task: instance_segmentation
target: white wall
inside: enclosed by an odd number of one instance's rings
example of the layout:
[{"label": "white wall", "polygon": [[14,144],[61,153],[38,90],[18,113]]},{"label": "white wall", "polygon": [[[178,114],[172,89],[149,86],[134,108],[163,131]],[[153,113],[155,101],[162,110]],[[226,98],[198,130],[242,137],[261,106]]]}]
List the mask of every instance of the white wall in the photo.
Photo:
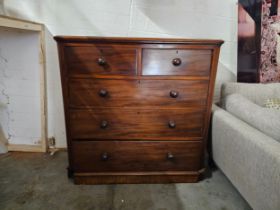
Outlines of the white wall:
[{"label": "white wall", "polygon": [[220,59],[217,85],[222,81],[233,80],[235,79],[237,64],[237,0],[131,0],[46,0],[42,1],[34,0],[2,0],[3,4],[0,8],[0,12],[7,15],[38,21],[44,23],[48,29],[50,33],[47,40],[47,56],[49,115],[49,135],[54,135],[57,140],[57,147],[65,147],[65,135],[60,82],[56,47],[50,35],[78,35],[103,36],[175,37],[191,38],[224,39],[225,43],[222,48]]}]

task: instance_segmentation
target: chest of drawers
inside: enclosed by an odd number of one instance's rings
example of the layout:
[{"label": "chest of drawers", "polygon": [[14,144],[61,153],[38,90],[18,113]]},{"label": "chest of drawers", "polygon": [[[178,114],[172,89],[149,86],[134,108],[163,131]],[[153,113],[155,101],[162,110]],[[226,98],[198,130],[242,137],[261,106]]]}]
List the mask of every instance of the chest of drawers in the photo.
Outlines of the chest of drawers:
[{"label": "chest of drawers", "polygon": [[220,47],[223,41],[219,40],[158,39],[150,38],[113,38],[91,37],[72,37],[58,36],[54,38],[58,43],[67,135],[69,162],[69,175],[73,176],[76,184],[145,183],[196,182],[200,179],[205,167],[205,152],[215,79]]}]

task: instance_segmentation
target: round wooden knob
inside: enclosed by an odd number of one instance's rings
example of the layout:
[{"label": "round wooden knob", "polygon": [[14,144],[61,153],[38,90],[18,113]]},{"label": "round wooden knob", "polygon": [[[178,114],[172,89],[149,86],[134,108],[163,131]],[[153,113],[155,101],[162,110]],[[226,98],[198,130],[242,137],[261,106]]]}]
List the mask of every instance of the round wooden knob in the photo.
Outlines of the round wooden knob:
[{"label": "round wooden knob", "polygon": [[101,159],[104,161],[108,160],[108,155],[105,151],[103,154],[102,152]]},{"label": "round wooden knob", "polygon": [[175,58],[172,60],[172,64],[175,66],[179,66],[182,62],[180,58]]},{"label": "round wooden knob", "polygon": [[170,97],[175,98],[177,98],[179,94],[179,93],[180,92],[176,91],[171,90],[170,93]]},{"label": "round wooden knob", "polygon": [[168,152],[167,155],[167,159],[169,160],[173,160],[174,159],[174,155],[170,152]]},{"label": "round wooden knob", "polygon": [[97,61],[100,66],[104,66],[106,64],[106,60],[103,58],[98,58],[98,60]]},{"label": "round wooden knob", "polygon": [[106,97],[108,95],[108,91],[104,89],[100,89],[102,90],[99,90],[99,96],[104,97]]},{"label": "round wooden knob", "polygon": [[176,127],[176,123],[175,122],[171,120],[171,121],[168,122],[169,129],[170,128],[175,128]]},{"label": "round wooden knob", "polygon": [[104,129],[108,127],[108,122],[105,120],[103,120],[100,125],[101,128]]}]

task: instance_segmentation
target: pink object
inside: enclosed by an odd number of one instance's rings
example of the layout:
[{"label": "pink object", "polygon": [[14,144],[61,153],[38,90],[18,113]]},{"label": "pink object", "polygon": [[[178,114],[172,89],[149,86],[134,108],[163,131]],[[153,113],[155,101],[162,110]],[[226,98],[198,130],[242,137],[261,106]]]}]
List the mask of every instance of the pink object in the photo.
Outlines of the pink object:
[{"label": "pink object", "polygon": [[[280,31],[280,17],[278,16],[270,16],[270,6],[272,5],[268,4],[265,0],[263,2],[262,13],[262,17],[261,40],[261,47],[260,70],[260,82],[262,83],[275,82],[280,82],[280,63],[277,63],[277,54],[280,53],[280,52],[277,52],[277,39],[279,35],[278,34]],[[278,27],[276,26],[279,25]],[[276,29],[279,28],[278,30]]]}]

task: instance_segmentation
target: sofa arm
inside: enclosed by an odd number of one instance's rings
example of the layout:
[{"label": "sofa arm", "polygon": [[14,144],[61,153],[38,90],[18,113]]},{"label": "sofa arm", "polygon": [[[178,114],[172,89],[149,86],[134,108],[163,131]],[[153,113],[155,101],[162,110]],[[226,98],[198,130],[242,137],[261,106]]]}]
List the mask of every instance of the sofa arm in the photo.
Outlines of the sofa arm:
[{"label": "sofa arm", "polygon": [[257,210],[268,209],[280,209],[280,155],[280,143],[272,138],[267,136],[224,110],[214,106],[213,108],[212,129],[212,143],[213,159],[218,166],[235,186],[252,207]]}]

